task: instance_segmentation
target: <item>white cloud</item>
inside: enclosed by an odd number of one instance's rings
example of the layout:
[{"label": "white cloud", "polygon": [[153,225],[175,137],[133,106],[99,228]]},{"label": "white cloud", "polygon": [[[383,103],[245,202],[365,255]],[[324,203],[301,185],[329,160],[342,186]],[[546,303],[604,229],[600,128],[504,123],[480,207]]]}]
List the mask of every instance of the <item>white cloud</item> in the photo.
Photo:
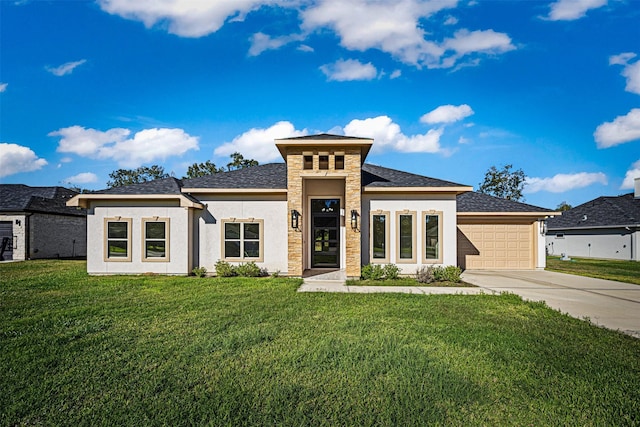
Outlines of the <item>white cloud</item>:
[{"label": "white cloud", "polygon": [[472,142],[470,139],[462,136],[460,136],[458,142],[460,144],[468,144]]},{"label": "white cloud", "polygon": [[96,174],[89,172],[85,172],[66,178],[64,182],[72,184],[84,184],[97,182],[98,178]]},{"label": "white cloud", "polygon": [[87,62],[84,58],[81,60],[72,62],[68,62],[57,67],[52,67],[48,66],[44,68],[51,73],[58,77],[66,75],[71,74],[75,68]]},{"label": "white cloud", "polygon": [[618,55],[614,55],[609,58],[609,65],[623,65],[624,67],[621,75],[626,78],[626,85],[625,90],[632,93],[640,94],[640,59],[634,63],[629,62],[638,55],[629,51]]},{"label": "white cloud", "polygon": [[99,0],[98,3],[103,10],[111,14],[118,15],[126,19],[142,21],[147,28],[159,24],[166,25],[169,33],[184,37],[201,37],[216,32],[228,21],[242,21],[245,15],[263,5],[276,5],[286,2],[259,0],[209,1],[197,0],[165,0],[161,1],[151,0]]},{"label": "white cloud", "polygon": [[565,20],[567,21],[574,20],[584,17],[589,10],[599,8],[607,4],[607,0],[559,0],[550,5],[550,11],[547,18],[552,21]]},{"label": "white cloud", "polygon": [[545,191],[555,193],[560,193],[589,186],[596,183],[607,185],[607,178],[605,174],[600,172],[592,173],[581,172],[573,174],[558,174],[552,177],[548,178],[526,177],[525,184],[524,193],[535,193],[541,191]]},{"label": "white cloud", "polygon": [[277,37],[272,37],[266,34],[260,32],[253,35],[251,39],[251,46],[248,53],[251,56],[258,56],[263,52],[269,50],[274,50],[293,42],[302,40],[303,36],[294,34],[292,35]]},{"label": "white cloud", "polygon": [[444,129],[431,129],[425,134],[421,134],[410,136],[403,134],[399,125],[395,123],[387,116],[380,116],[362,120],[356,119],[351,121],[344,129],[345,134],[352,136],[365,137],[374,139],[374,144],[372,149],[377,152],[381,152],[388,149],[403,152],[419,152],[434,153],[443,152],[440,146],[439,141]]},{"label": "white cloud", "polygon": [[634,189],[634,182],[635,178],[640,178],[640,160],[639,160],[632,164],[630,169],[626,173],[625,177],[620,189]]},{"label": "white cloud", "polygon": [[[459,59],[467,55],[478,53],[493,55],[504,53],[516,49],[508,35],[504,33],[495,32],[494,30],[485,30],[471,31],[462,29],[455,32],[453,38],[445,39],[442,44],[443,48],[448,51],[450,50],[456,52],[452,55],[444,58],[440,66],[444,68],[453,67]],[[477,58],[462,65],[465,66],[475,66],[479,64],[479,60]]]},{"label": "white cloud", "polygon": [[307,45],[301,44],[303,45],[298,46],[297,50],[304,52],[314,52],[314,49],[311,47]]},{"label": "white cloud", "polygon": [[444,25],[455,25],[459,22],[458,18],[457,18],[453,16],[450,16],[445,20]]},{"label": "white cloud", "polygon": [[370,63],[364,64],[356,60],[348,59],[350,60],[339,60],[332,64],[326,64],[320,67],[321,71],[326,75],[329,81],[342,81],[365,80],[371,80],[377,77],[378,73],[376,68]]},{"label": "white cloud", "polygon": [[136,133],[132,138],[128,138],[131,133],[128,129],[117,128],[111,129],[105,132],[93,129],[87,129],[80,126],[73,126],[49,133],[49,136],[58,136],[62,137],[57,148],[57,152],[72,153],[85,157],[115,160],[121,167],[137,167],[143,164],[159,160],[164,160],[170,157],[179,156],[190,150],[198,150],[198,138],[191,136],[181,129],[156,128],[146,129]]},{"label": "white cloud", "polygon": [[450,105],[446,105],[440,106],[430,112],[425,114],[420,118],[420,122],[429,124],[446,123],[452,123],[461,120],[474,114],[474,112],[469,105],[463,104],[458,106]]},{"label": "white cloud", "polygon": [[391,73],[391,74],[389,78],[391,79],[395,79],[400,77],[401,75],[401,70],[397,69]]},{"label": "white cloud", "polygon": [[8,83],[4,83],[0,82],[0,93],[1,93],[5,92],[8,86]]},{"label": "white cloud", "polygon": [[40,169],[47,164],[47,160],[38,157],[30,148],[11,143],[0,143],[0,177],[12,175],[17,173],[34,171]]},{"label": "white cloud", "polygon": [[253,128],[236,137],[230,142],[225,143],[214,150],[215,156],[227,156],[237,151],[247,158],[251,158],[263,162],[269,162],[282,158],[274,143],[275,139],[295,137],[307,135],[307,130],[296,130],[293,124],[287,121],[281,121],[266,129]]},{"label": "white cloud", "polygon": [[624,143],[640,139],[640,108],[634,108],[627,115],[616,117],[613,122],[606,122],[598,126],[594,133],[594,137],[597,144],[598,148],[607,148]]}]

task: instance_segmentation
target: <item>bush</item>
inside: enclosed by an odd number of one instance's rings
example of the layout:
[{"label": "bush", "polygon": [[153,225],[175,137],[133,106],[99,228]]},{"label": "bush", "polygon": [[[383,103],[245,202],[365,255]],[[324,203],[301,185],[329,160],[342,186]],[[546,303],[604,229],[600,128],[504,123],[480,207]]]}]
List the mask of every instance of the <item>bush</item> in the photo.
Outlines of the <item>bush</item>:
[{"label": "bush", "polygon": [[445,267],[440,267],[442,271],[441,275],[442,279],[440,280],[449,282],[458,283],[462,280],[460,278],[462,271],[459,267],[455,266],[447,266]]},{"label": "bush", "polygon": [[400,272],[400,268],[394,264],[388,264],[384,266],[384,273],[385,279],[390,280],[394,280],[398,278]]},{"label": "bush", "polygon": [[207,270],[205,267],[197,267],[192,270],[192,272],[193,274],[198,277],[201,278],[206,276]]},{"label": "bush", "polygon": [[384,276],[384,270],[382,266],[378,264],[369,264],[362,267],[361,275],[362,279],[367,280],[383,280]]},{"label": "bush", "polygon": [[435,279],[434,268],[433,266],[421,266],[416,272],[416,280],[420,283],[431,283],[436,280]]},{"label": "bush", "polygon": [[235,266],[234,270],[237,275],[243,277],[260,277],[263,275],[263,271],[253,262],[249,262]]},{"label": "bush", "polygon": [[226,261],[218,260],[215,265],[216,275],[219,277],[232,277],[236,275],[236,272],[234,267],[227,262]]}]

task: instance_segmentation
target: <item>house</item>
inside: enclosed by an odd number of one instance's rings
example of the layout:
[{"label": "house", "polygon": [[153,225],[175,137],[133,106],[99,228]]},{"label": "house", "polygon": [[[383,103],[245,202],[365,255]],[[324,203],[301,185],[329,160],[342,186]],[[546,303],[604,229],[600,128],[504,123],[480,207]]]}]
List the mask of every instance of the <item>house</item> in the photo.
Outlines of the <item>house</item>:
[{"label": "house", "polygon": [[219,259],[234,263],[252,262],[269,271],[298,277],[309,269],[341,269],[347,277],[359,277],[361,266],[371,263],[395,263],[404,274],[412,274],[422,265],[461,265],[471,268],[514,268],[531,269],[545,267],[544,240],[541,236],[541,224],[553,211],[472,193],[472,187],[365,163],[373,139],[321,134],[274,141],[285,162],[268,164],[185,180],[171,178],[75,196],[68,205],[88,209],[88,271],[92,274],[140,273],[187,274],[197,265],[212,270]]},{"label": "house", "polygon": [[635,178],[635,192],[615,197],[600,197],[568,210],[560,217],[553,218],[548,221],[546,237],[547,252],[551,255],[565,255],[571,257],[581,257],[640,261],[640,178]]},{"label": "house", "polygon": [[66,202],[79,193],[62,187],[32,187],[20,184],[0,184],[0,260],[19,260],[45,258],[80,257],[86,256],[86,210],[66,206]]}]

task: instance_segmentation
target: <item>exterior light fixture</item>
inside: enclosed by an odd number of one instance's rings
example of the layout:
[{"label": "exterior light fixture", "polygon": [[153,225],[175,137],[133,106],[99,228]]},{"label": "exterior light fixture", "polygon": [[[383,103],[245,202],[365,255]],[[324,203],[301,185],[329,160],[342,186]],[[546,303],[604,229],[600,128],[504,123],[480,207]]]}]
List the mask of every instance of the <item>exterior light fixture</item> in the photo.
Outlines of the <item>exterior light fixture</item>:
[{"label": "exterior light fixture", "polygon": [[359,229],[358,228],[358,214],[357,210],[351,210],[351,219],[350,217],[351,224],[351,228],[355,230]]},{"label": "exterior light fixture", "polygon": [[547,224],[546,220],[542,220],[541,222],[540,220],[540,233],[541,235],[545,235],[547,232]]},{"label": "exterior light fixture", "polygon": [[294,229],[298,229],[299,227],[299,219],[300,215],[298,211],[296,210],[291,210],[291,228]]}]

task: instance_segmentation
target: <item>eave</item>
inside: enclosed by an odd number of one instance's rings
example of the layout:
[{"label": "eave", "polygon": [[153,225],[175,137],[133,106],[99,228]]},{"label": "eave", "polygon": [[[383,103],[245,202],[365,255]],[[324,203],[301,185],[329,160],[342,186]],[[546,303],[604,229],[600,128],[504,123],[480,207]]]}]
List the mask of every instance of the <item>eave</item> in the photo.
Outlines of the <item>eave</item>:
[{"label": "eave", "polygon": [[183,193],[200,194],[287,194],[287,189],[251,188],[183,188]]},{"label": "eave", "polygon": [[422,193],[459,194],[465,193],[473,190],[473,187],[467,186],[445,187],[368,187],[363,187],[363,193]]},{"label": "eave", "polygon": [[180,207],[200,209],[204,209],[204,205],[200,203],[191,200],[187,197],[181,194],[147,194],[143,195],[121,194],[79,194],[70,199],[66,204],[67,206],[76,207],[88,208],[91,201],[106,201],[125,200],[129,201],[134,200],[139,200],[143,201],[148,200],[178,200],[180,203]]},{"label": "eave", "polygon": [[457,216],[466,217],[493,217],[497,216],[504,217],[518,217],[541,218],[547,218],[553,216],[561,215],[561,212],[457,212]]}]

